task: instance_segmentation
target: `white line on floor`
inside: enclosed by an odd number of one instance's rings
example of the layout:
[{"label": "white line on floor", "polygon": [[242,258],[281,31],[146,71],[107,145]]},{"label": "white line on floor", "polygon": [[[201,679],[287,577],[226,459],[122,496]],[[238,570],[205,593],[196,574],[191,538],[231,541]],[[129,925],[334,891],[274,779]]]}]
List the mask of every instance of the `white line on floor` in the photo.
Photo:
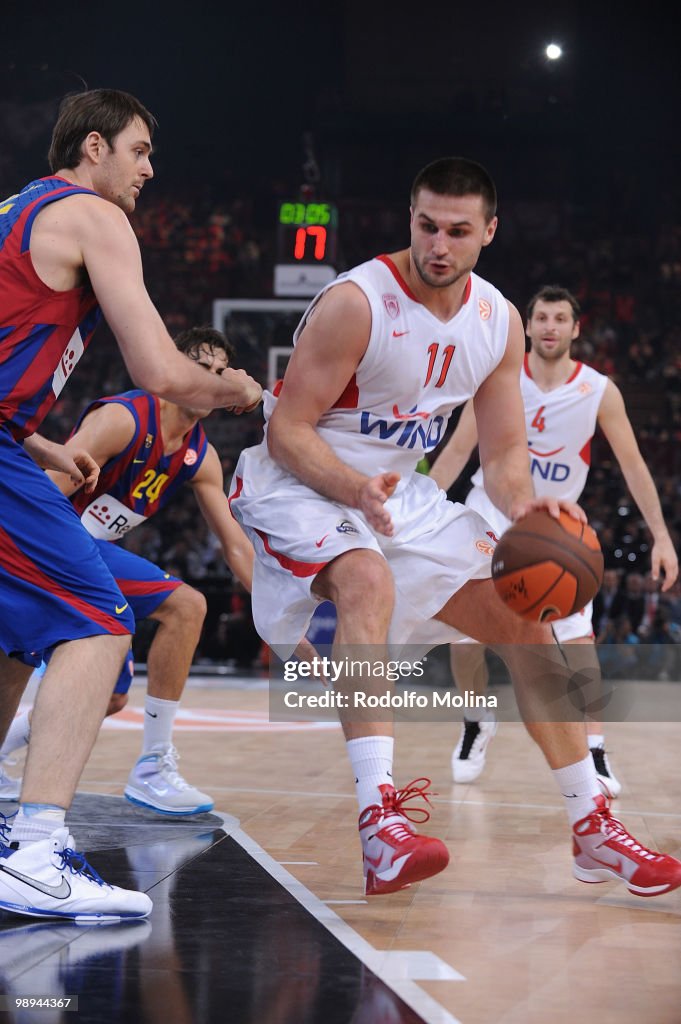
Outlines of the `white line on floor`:
[{"label": "white line on floor", "polygon": [[268,854],[242,829],[230,831],[230,836],[313,916],[386,985],[429,1024],[462,1024],[414,982],[413,977],[446,977],[450,980],[466,980],[461,974],[428,951],[378,951],[323,902],[305,887]]}]

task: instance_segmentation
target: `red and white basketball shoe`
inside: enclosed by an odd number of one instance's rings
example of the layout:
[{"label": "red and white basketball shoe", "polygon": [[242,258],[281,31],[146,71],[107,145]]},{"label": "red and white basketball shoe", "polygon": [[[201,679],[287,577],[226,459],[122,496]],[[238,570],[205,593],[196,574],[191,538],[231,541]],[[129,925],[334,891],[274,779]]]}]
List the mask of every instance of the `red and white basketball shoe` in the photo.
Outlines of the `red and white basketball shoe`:
[{"label": "red and white basketball shoe", "polygon": [[416,779],[403,789],[397,791],[390,785],[381,786],[382,806],[370,805],[359,816],[359,828],[363,849],[363,861],[366,896],[392,893],[438,873],[446,867],[449,861],[449,852],[444,843],[438,839],[418,834],[411,822],[423,823],[429,819],[430,813],[424,808],[406,808],[405,803],[420,796],[429,804],[427,788],[431,783],[429,779]]},{"label": "red and white basketball shoe", "polygon": [[588,815],[573,826],[574,876],[581,881],[593,883],[615,880],[624,882],[631,893],[646,897],[661,895],[681,886],[681,862],[668,855],[649,850],[628,833],[620,821],[611,816],[605,796],[597,796],[594,801],[597,807]]}]

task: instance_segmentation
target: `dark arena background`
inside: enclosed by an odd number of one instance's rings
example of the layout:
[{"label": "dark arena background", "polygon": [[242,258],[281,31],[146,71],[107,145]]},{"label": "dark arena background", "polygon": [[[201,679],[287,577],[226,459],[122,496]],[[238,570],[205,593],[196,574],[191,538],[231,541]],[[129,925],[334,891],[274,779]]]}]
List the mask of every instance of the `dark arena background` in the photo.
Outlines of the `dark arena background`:
[{"label": "dark arena background", "polygon": [[[130,220],[141,247],[146,285],[171,335],[197,324],[223,329],[237,349],[236,363],[269,387],[284,373],[294,330],[311,297],[340,271],[409,245],[409,188],[418,169],[440,156],[469,156],[489,169],[499,192],[499,228],[476,268],[523,312],[530,296],[544,284],[564,284],[582,304],[581,331],[572,355],[613,378],[621,392],[677,551],[681,538],[681,115],[678,18],[655,3],[634,8],[582,3],[394,6],[350,1],[291,9],[273,4],[18,5],[11,0],[3,7],[0,55],[0,196],[9,196],[48,171],[46,155],[59,100],[68,92],[109,86],[134,93],[157,117],[153,174]],[[156,625],[143,620],[134,638],[135,679],[126,709],[106,719],[66,819],[79,847],[107,880],[149,892],[155,907],[147,921],[91,927],[0,914],[0,1019],[12,1022],[151,1022],[155,1024],[534,1024],[592,1019],[620,1024],[677,1024],[681,1017],[681,890],[646,901],[610,885],[582,887],[573,879],[562,805],[541,756],[512,712],[502,721],[483,777],[474,783],[452,783],[450,760],[463,713],[455,708],[426,721],[397,716],[398,776],[432,779],[431,827],[449,846],[451,865],[434,878],[379,900],[364,896],[353,783],[336,717],[274,714],[269,700],[272,654],[255,631],[248,592],[232,577],[188,487],[166,509],[121,542],[204,593],[208,610],[174,731],[183,774],[215,801],[214,811],[166,818],[122,799],[140,745],[147,655]],[[638,695],[606,723],[607,743],[623,787],[616,810],[646,845],[681,857],[681,584],[662,593],[650,574],[651,535],[604,436],[595,433],[583,506],[600,540],[617,601],[597,604],[594,629],[606,683]],[[104,323],[43,427],[47,437],[63,442],[88,402],[132,387],[113,335]],[[228,490],[239,453],[263,437],[259,411],[239,417],[215,411],[203,424],[220,457]],[[433,650],[426,688],[450,686],[446,647]],[[311,641],[331,642],[334,606],[325,604],[313,621]],[[510,689],[501,661],[489,655],[492,691],[503,699]],[[474,456],[448,495],[463,501],[477,462]],[[12,779],[21,776],[24,751],[0,766]]]}]

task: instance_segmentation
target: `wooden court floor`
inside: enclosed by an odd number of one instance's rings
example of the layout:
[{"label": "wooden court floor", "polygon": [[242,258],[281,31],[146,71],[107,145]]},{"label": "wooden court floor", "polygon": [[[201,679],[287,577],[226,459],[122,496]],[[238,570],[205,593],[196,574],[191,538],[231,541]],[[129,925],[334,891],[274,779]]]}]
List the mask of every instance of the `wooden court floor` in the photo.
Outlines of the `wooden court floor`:
[{"label": "wooden court floor", "polygon": [[[519,723],[502,723],[490,749],[486,771],[476,783],[463,786],[451,782],[450,756],[458,731],[458,722],[396,723],[396,785],[427,775],[436,793],[431,821],[423,829],[448,842],[451,864],[442,874],[395,895],[366,900],[363,894],[356,802],[341,731],[334,723],[295,725],[269,724],[266,682],[198,678],[187,687],[175,736],[184,776],[215,798],[215,809],[238,818],[243,832],[299,885],[304,905],[328,908],[327,924],[345,943],[384,967],[389,982],[428,1022],[472,1024],[556,1024],[593,1019],[620,1024],[674,1024],[681,1021],[681,890],[655,899],[639,899],[617,884],[587,885],[572,879],[569,832],[560,799],[547,766]],[[681,858],[681,726],[678,722],[610,724],[606,745],[624,790],[613,809],[639,841]],[[105,724],[82,779],[80,791],[120,795],[140,745],[143,681],[135,681],[128,711]],[[398,1018],[369,1007],[361,1024],[393,1024]]]}]

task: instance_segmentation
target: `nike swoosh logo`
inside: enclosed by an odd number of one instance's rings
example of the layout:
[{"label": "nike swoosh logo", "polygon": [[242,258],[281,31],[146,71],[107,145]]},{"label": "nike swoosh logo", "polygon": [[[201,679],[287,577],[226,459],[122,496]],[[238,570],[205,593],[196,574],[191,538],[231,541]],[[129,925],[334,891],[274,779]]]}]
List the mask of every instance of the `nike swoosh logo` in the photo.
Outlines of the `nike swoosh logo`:
[{"label": "nike swoosh logo", "polygon": [[366,855],[367,860],[374,868],[378,868],[382,858],[382,854],[379,854],[379,856],[375,858]]},{"label": "nike swoosh logo", "polygon": [[158,717],[158,713],[154,713],[147,711],[146,710],[146,714],[153,718],[157,718]]},{"label": "nike swoosh logo", "polygon": [[617,872],[621,873],[623,869],[623,863],[621,858],[617,858],[616,862],[606,862],[598,858],[593,854],[591,854],[591,858],[598,863],[609,869],[614,870]]},{"label": "nike swoosh logo", "polygon": [[128,608],[128,604],[127,602],[122,606],[120,607],[116,605],[115,610],[116,614],[121,614]]},{"label": "nike swoosh logo", "polygon": [[411,332],[409,331],[411,330],[401,331],[397,331],[393,330],[392,335],[395,338],[397,338],[405,335]]},{"label": "nike swoosh logo", "polygon": [[57,899],[67,899],[71,894],[71,887],[63,876],[59,886],[53,886],[40,882],[21,873],[5,865],[0,865],[0,870],[33,888]]},{"label": "nike swoosh logo", "polygon": [[315,542],[315,546],[319,548],[323,545],[324,541],[328,538],[329,534],[327,532],[327,534],[323,536],[320,540]]},{"label": "nike swoosh logo", "polygon": [[143,463],[147,460],[143,459],[134,459],[133,462],[133,464],[138,464]]},{"label": "nike swoosh logo", "polygon": [[166,785],[155,785],[151,782],[147,780],[143,780],[142,787],[148,789],[154,794],[160,796],[166,795],[169,791],[169,787]]},{"label": "nike swoosh logo", "polygon": [[379,873],[377,872],[379,879],[383,881],[392,881],[398,876],[403,867],[412,855],[412,851],[404,856],[398,859],[387,869]]}]

